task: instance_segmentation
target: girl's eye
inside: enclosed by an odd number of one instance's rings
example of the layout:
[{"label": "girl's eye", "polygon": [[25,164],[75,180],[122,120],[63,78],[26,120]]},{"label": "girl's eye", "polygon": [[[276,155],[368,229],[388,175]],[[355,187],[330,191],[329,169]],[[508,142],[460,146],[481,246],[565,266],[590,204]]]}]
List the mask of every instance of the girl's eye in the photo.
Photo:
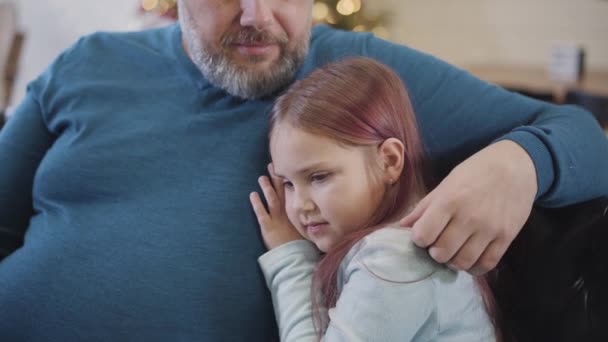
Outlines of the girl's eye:
[{"label": "girl's eye", "polygon": [[292,188],[293,186],[292,182],[285,180],[283,182],[283,186],[286,188]]},{"label": "girl's eye", "polygon": [[313,174],[311,177],[311,181],[314,182],[321,182],[325,180],[329,177],[329,173],[320,173],[318,174]]}]

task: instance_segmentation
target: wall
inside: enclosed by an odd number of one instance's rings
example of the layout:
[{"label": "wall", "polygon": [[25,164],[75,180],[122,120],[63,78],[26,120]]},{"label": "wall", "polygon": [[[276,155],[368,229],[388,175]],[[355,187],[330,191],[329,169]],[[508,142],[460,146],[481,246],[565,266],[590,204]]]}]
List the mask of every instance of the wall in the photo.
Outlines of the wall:
[{"label": "wall", "polygon": [[400,7],[393,15],[390,27],[391,39],[431,53],[458,65],[488,62],[514,64],[543,64],[547,61],[551,45],[556,41],[575,42],[585,47],[589,67],[608,69],[608,0],[375,0],[366,2],[383,8]]},{"label": "wall", "polygon": [[17,0],[12,2],[18,7],[20,28],[26,33],[26,39],[20,62],[20,67],[16,81],[11,102],[13,105],[17,104],[24,95],[27,83],[38,76],[59,53],[70,46],[82,35],[99,30],[125,30],[133,20],[137,7],[138,2],[133,0]]},{"label": "wall", "polygon": [[[589,67],[608,68],[608,1],[604,0],[366,0],[365,5],[389,9],[393,15],[391,28],[391,39],[431,53],[458,65],[488,62],[523,64],[545,64],[552,41],[558,40],[578,42],[586,47]],[[138,0],[13,0],[19,6],[21,27],[26,31],[27,37],[12,103],[17,103],[23,96],[27,82],[35,77],[64,49],[70,46],[79,36],[98,30],[125,30],[133,22]]]}]

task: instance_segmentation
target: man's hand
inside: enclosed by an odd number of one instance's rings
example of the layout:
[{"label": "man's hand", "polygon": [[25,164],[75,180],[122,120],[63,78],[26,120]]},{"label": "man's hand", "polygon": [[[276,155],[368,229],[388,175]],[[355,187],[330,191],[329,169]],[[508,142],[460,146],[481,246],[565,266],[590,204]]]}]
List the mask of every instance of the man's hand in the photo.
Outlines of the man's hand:
[{"label": "man's hand", "polygon": [[441,263],[446,263],[453,268],[467,271],[475,275],[482,274],[494,268],[502,257],[529,217],[537,191],[536,171],[533,162],[525,150],[512,141],[504,140],[488,146],[460,164],[430,193],[420,202],[412,212],[401,221],[403,227],[412,227],[412,238],[415,244],[423,248],[428,248],[432,258]]},{"label": "man's hand", "polygon": [[297,231],[290,222],[285,211],[284,188],[282,181],[274,175],[271,163],[268,168],[273,183],[265,176],[261,176],[258,181],[266,200],[269,210],[267,211],[262,202],[260,197],[257,192],[250,193],[250,200],[260,226],[263,239],[265,244],[268,249],[272,249],[291,241],[304,239]]}]

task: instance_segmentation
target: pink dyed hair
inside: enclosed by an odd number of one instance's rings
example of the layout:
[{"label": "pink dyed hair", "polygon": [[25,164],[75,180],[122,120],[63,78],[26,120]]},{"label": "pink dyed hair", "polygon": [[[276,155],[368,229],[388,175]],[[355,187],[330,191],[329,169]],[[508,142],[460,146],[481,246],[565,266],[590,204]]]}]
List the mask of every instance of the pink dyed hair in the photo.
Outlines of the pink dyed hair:
[{"label": "pink dyed hair", "polygon": [[341,143],[352,146],[371,146],[378,145],[389,138],[396,138],[404,144],[404,165],[401,175],[394,185],[387,189],[374,215],[362,229],[348,235],[328,252],[320,262],[314,274],[312,291],[315,325],[320,338],[324,324],[320,311],[320,305],[330,308],[335,306],[338,297],[337,284],[337,275],[340,264],[350,249],[365,236],[378,229],[403,217],[413,205],[425,195],[430,184],[427,171],[425,155],[417,126],[416,119],[409,96],[401,79],[388,67],[372,59],[360,57],[356,57],[325,65],[291,86],[284,95],[278,98],[271,112],[270,127],[270,139],[278,123],[285,123],[308,132],[332,138]]}]

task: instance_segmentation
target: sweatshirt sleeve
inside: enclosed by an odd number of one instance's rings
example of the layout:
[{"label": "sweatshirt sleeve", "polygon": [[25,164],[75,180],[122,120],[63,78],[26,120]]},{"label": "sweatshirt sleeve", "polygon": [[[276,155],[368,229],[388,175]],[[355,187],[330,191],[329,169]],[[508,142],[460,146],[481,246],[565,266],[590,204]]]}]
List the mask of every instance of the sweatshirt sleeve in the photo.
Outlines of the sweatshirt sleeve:
[{"label": "sweatshirt sleeve", "polygon": [[427,54],[368,35],[363,44],[363,53],[392,67],[400,75],[407,87],[413,102],[425,147],[440,176],[447,174],[449,170],[472,154],[493,142],[506,139],[516,142],[529,154],[535,165],[538,185],[537,202],[544,207],[562,206],[608,194],[608,141],[599,125],[590,113],[573,106],[559,106],[531,99],[480,80],[468,73]]},{"label": "sweatshirt sleeve", "polygon": [[[373,239],[367,239],[361,248],[356,248],[350,252],[341,265],[339,276],[341,288],[340,295],[335,307],[329,310],[330,321],[323,337],[324,342],[403,341],[410,341],[419,336],[431,337],[436,336],[439,330],[436,311],[435,285],[432,278],[439,266],[433,262],[412,244],[403,243],[403,239],[387,243]],[[312,274],[319,255],[313,245],[306,241],[297,241],[282,246],[263,255],[259,261],[271,292],[282,342],[298,342],[317,341],[312,321],[311,290]]]},{"label": "sweatshirt sleeve", "polygon": [[311,242],[304,240],[290,242],[267,252],[258,259],[259,264],[265,277],[268,288],[270,290],[281,341],[295,342],[316,341],[316,335],[313,322],[313,311],[311,295],[312,278],[316,264],[320,257],[320,253]]},{"label": "sweatshirt sleeve", "polygon": [[20,105],[8,120],[5,126],[0,132],[0,261],[21,246],[30,219],[34,213],[32,196],[34,177],[39,164],[54,139],[46,127],[39,104],[30,91]]}]

